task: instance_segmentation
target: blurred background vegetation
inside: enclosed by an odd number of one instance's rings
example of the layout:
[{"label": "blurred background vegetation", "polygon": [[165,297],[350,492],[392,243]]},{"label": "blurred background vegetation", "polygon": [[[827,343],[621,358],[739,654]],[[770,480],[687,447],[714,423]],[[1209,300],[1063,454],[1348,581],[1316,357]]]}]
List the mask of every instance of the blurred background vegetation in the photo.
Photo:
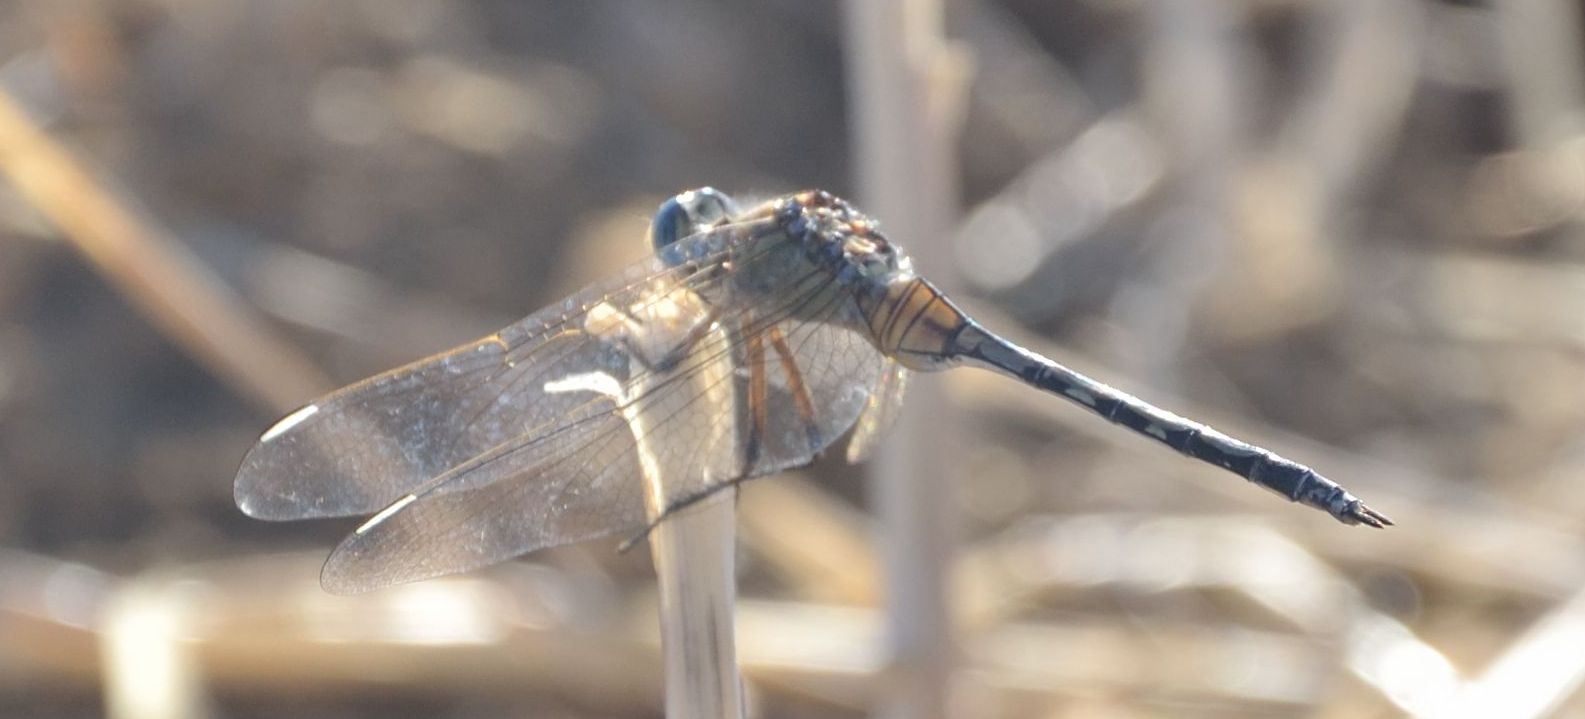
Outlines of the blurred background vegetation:
[{"label": "blurred background vegetation", "polygon": [[[953,508],[962,531],[950,562],[958,644],[951,693],[960,716],[1575,716],[1585,707],[1585,299],[1585,65],[1580,4],[1563,0],[1074,0],[950,1],[945,26],[967,85],[956,111],[957,216],[950,245],[920,263],[957,272],[949,281],[987,323],[1127,390],[1318,467],[1400,522],[1390,533],[1353,531],[1127,436],[1051,398],[972,372],[940,377],[966,433]],[[698,184],[766,195],[815,186],[851,196],[856,187],[841,7],[807,0],[596,2],[389,0],[11,0],[0,7],[0,716],[26,717],[653,716],[659,713],[652,579],[644,553],[615,554],[613,540],[554,550],[486,572],[346,599],[319,593],[316,564],[353,522],[271,525],[246,519],[232,505],[231,480],[241,456],[275,417],[324,390],[489,332],[642,255],[647,216],[664,197]],[[831,460],[743,492],[740,655],[757,717],[864,716],[884,683],[876,614],[880,592],[862,472]]]}]

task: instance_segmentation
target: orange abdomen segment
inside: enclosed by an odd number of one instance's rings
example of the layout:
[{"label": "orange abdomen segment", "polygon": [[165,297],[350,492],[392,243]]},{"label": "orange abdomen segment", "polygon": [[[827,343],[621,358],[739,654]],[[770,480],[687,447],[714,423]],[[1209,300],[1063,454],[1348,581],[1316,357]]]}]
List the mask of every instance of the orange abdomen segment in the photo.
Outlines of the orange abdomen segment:
[{"label": "orange abdomen segment", "polygon": [[891,283],[882,297],[870,307],[864,307],[867,323],[877,347],[884,353],[910,369],[921,370],[941,369],[952,364],[952,344],[958,333],[968,322],[963,313],[930,283],[919,277]]}]

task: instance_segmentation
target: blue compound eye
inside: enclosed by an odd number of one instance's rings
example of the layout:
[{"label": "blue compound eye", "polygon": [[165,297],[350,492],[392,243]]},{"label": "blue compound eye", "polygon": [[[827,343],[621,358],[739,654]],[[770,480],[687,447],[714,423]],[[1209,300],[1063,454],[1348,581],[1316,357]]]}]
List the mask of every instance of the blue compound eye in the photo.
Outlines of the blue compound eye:
[{"label": "blue compound eye", "polygon": [[738,214],[738,208],[729,196],[712,188],[705,187],[682,193],[668,200],[660,206],[653,218],[650,231],[652,246],[656,251]]}]

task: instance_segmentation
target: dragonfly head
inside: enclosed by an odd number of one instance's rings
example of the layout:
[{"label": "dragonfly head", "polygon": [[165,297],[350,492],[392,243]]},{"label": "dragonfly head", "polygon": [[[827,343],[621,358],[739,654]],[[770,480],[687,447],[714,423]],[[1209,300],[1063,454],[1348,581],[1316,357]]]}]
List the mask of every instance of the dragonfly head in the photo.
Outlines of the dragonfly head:
[{"label": "dragonfly head", "polygon": [[653,250],[658,250],[717,224],[731,219],[739,213],[737,205],[728,195],[710,187],[703,187],[681,193],[669,199],[660,206],[653,218],[650,230],[650,238]]}]

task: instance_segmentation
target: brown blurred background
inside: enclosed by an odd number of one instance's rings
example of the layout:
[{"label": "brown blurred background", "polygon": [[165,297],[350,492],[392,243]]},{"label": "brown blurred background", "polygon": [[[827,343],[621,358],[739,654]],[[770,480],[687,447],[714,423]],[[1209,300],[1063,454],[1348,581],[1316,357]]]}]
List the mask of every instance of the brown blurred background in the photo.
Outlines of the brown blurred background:
[{"label": "brown blurred background", "polygon": [[[962,429],[950,571],[957,647],[950,691],[957,716],[1585,716],[1585,286],[1585,52],[1580,4],[1561,0],[1086,0],[956,0],[945,7],[956,189],[956,223],[921,265],[957,272],[946,280],[989,325],[1121,388],[1317,467],[1399,521],[1388,533],[1351,529],[1142,442],[1052,398],[970,371],[920,379],[944,387]],[[11,0],[0,7],[0,717],[658,717],[653,577],[643,551],[616,555],[614,541],[557,549],[489,571],[347,599],[318,591],[317,563],[355,521],[270,525],[241,516],[230,483],[241,456],[270,421],[319,392],[486,333],[642,255],[647,216],[665,196],[700,184],[761,196],[807,187],[857,192],[846,17],[837,3],[788,0],[560,3],[516,0]],[[883,695],[878,572],[863,472],[834,460],[747,487],[741,501],[739,650],[755,717],[866,716]]]}]

